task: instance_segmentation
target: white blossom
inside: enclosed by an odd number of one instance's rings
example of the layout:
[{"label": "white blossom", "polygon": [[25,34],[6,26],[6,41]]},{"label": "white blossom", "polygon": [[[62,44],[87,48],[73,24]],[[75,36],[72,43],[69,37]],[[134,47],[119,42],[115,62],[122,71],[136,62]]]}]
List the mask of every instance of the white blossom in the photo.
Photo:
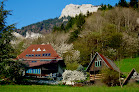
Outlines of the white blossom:
[{"label": "white blossom", "polygon": [[65,71],[62,75],[64,83],[66,81],[71,81],[74,82],[72,81],[85,80],[86,79],[86,75],[82,72],[74,70],[74,71],[69,70],[65,70]]}]

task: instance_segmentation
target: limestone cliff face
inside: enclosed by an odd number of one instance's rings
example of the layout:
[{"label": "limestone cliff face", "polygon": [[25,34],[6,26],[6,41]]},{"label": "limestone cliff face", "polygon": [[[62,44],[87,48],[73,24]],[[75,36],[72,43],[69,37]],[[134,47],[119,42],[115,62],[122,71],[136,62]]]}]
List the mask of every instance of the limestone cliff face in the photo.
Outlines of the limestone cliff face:
[{"label": "limestone cliff face", "polygon": [[85,15],[86,15],[88,11],[91,13],[96,12],[97,12],[97,11],[100,6],[94,6],[90,4],[77,5],[71,4],[69,5],[68,5],[63,9],[60,17],[59,18],[59,19],[65,16],[65,17],[72,16],[70,17],[75,17],[75,16],[80,14],[81,13]]},{"label": "limestone cliff face", "polygon": [[43,35],[38,33],[30,32],[26,32],[26,37],[25,38],[35,39],[39,37],[43,37]]},{"label": "limestone cliff face", "polygon": [[16,32],[12,32],[12,35],[16,37],[16,38],[23,39],[24,39],[24,37],[18,33]]},{"label": "limestone cliff face", "polygon": [[39,37],[43,37],[43,35],[38,33],[30,32],[26,32],[26,37],[23,36],[16,32],[11,33],[14,34],[12,35],[16,37],[16,38],[21,40],[22,39],[29,39],[27,38],[31,39],[35,39]]}]

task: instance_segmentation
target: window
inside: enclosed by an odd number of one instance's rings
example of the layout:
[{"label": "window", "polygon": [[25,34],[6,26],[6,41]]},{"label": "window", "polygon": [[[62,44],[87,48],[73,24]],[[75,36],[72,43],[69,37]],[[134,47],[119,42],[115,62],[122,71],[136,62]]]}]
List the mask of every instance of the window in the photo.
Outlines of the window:
[{"label": "window", "polygon": [[99,62],[99,66],[101,66],[101,59]]},{"label": "window", "polygon": [[29,69],[25,72],[28,73],[32,73],[32,69]]},{"label": "window", "polygon": [[45,56],[45,54],[41,55],[44,56]]},{"label": "window", "polygon": [[33,54],[27,54],[26,57],[33,57],[35,55]]},{"label": "window", "polygon": [[44,54],[43,55],[43,56],[47,56],[47,53],[46,53]]},{"label": "window", "polygon": [[49,54],[48,52],[48,56],[51,56],[50,52]]},{"label": "window", "polygon": [[35,50],[36,49],[31,50],[34,52]]},{"label": "window", "polygon": [[39,49],[38,47],[37,51],[41,51],[40,47]]},{"label": "window", "polygon": [[38,62],[36,61],[32,61],[32,63]]},{"label": "window", "polygon": [[51,56],[51,53],[45,53],[43,54],[41,55],[43,56]]},{"label": "window", "polygon": [[34,55],[37,57],[38,56],[42,56],[39,54]]},{"label": "window", "polygon": [[36,74],[41,74],[41,70],[39,69],[29,69],[25,72],[27,73]]},{"label": "window", "polygon": [[46,51],[44,48],[43,51]]},{"label": "window", "polygon": [[95,61],[95,67],[100,67],[101,65],[101,60],[97,61]]},{"label": "window", "polygon": [[29,54],[29,57],[33,56]]}]

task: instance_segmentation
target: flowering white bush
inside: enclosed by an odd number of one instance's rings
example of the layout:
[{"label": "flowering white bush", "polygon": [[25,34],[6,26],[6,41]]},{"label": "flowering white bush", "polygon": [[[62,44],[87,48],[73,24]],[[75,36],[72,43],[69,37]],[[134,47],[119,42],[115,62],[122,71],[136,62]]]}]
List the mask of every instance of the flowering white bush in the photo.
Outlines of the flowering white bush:
[{"label": "flowering white bush", "polygon": [[74,70],[75,71],[68,70],[64,70],[66,71],[62,74],[63,80],[64,82],[69,81],[76,81],[85,80],[86,79],[86,75],[82,72]]}]

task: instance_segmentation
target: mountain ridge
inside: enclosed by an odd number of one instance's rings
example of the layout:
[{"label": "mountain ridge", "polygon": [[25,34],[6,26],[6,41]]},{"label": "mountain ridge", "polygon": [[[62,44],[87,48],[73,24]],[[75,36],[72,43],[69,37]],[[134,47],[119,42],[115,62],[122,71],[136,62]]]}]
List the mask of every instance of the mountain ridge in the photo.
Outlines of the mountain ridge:
[{"label": "mountain ridge", "polygon": [[66,25],[68,21],[71,17],[75,17],[75,16],[80,14],[81,13],[84,15],[86,15],[88,11],[90,13],[97,12],[98,8],[100,8],[100,6],[94,6],[91,4],[84,4],[80,5],[68,4],[70,5],[66,5],[64,9],[62,10],[61,15],[58,19],[58,17],[51,19],[53,18],[45,20],[44,20],[40,22],[34,23],[24,27],[20,28],[22,29],[17,29],[14,31],[20,34],[25,37],[26,36],[26,32],[31,33],[31,32],[36,33],[44,34],[51,33],[55,25],[56,26],[61,26],[61,24],[62,24]]},{"label": "mountain ridge", "polygon": [[24,36],[26,36],[26,32],[30,32],[28,33],[32,32],[36,33],[45,34],[52,32],[54,26],[59,26],[63,23],[64,24],[66,24],[70,18],[71,17],[66,17],[59,19],[56,17],[57,18],[44,20],[43,21],[31,24],[27,26],[20,28],[22,29],[17,29],[14,31]]}]

